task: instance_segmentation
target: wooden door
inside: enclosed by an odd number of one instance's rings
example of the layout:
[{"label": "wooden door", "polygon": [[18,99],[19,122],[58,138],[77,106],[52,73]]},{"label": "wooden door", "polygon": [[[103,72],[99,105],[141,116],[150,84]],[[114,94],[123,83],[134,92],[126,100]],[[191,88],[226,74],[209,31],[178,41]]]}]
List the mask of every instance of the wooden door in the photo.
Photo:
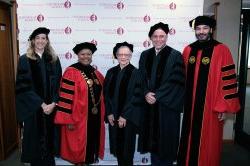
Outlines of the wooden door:
[{"label": "wooden door", "polygon": [[5,159],[17,146],[18,141],[17,132],[17,124],[15,114],[15,78],[13,54],[12,49],[11,22],[11,6],[7,5],[0,1],[0,160]]}]

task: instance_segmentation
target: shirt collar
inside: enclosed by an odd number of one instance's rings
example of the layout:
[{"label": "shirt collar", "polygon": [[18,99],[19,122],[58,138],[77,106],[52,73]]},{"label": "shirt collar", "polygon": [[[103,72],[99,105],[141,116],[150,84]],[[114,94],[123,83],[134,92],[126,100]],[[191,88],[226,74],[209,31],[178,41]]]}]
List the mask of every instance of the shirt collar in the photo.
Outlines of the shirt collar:
[{"label": "shirt collar", "polygon": [[42,54],[37,52],[35,53],[41,58],[42,58]]},{"label": "shirt collar", "polygon": [[158,54],[162,49],[166,47],[166,45],[159,50],[156,50],[155,48],[155,54],[158,55]]}]

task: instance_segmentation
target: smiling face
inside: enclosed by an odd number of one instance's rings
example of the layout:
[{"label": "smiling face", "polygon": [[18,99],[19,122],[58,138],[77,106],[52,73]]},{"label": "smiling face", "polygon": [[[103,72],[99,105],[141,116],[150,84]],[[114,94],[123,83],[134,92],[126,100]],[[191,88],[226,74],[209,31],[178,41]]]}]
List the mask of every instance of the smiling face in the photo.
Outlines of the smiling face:
[{"label": "smiling face", "polygon": [[32,41],[34,45],[35,51],[39,52],[43,52],[48,42],[48,39],[46,34],[38,34]]},{"label": "smiling face", "polygon": [[83,49],[77,54],[78,58],[78,62],[79,62],[83,65],[90,65],[92,61],[92,51],[89,49],[85,48]]},{"label": "smiling face", "polygon": [[204,42],[210,40],[212,32],[212,29],[207,25],[199,25],[195,27],[195,35],[197,39],[201,42]]},{"label": "smiling face", "polygon": [[163,48],[166,44],[168,35],[161,29],[158,29],[154,31],[151,37],[152,43],[156,50],[159,50]]},{"label": "smiling face", "polygon": [[132,56],[132,53],[130,49],[126,46],[123,46],[119,48],[116,54],[117,59],[119,64],[120,64],[121,67],[124,67],[129,64]]}]

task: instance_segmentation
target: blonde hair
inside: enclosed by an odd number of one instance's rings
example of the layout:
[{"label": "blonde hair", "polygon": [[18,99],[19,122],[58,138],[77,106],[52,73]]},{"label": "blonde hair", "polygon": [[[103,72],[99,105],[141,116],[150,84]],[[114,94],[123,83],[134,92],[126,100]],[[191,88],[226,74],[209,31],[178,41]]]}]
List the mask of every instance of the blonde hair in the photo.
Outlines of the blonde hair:
[{"label": "blonde hair", "polygon": [[[58,58],[55,52],[50,43],[50,41],[47,35],[46,36],[46,37],[48,41],[48,42],[45,47],[44,52],[46,56],[50,56],[47,58],[49,58],[51,63],[55,62],[57,59]],[[27,50],[26,56],[31,59],[37,59],[35,55],[36,54],[35,52],[35,48],[34,39],[33,39],[29,41],[29,46]]]}]

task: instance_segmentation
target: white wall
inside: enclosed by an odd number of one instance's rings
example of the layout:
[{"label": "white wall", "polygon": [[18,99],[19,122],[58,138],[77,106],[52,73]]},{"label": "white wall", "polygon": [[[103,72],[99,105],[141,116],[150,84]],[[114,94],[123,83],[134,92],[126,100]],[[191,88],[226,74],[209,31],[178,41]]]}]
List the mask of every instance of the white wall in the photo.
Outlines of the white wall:
[{"label": "white wall", "polygon": [[[215,2],[219,2],[221,4],[218,6],[217,15],[217,32],[216,39],[221,42],[227,45],[230,49],[232,53],[234,60],[236,64],[238,63],[238,59],[239,37],[240,23],[241,1],[239,0],[204,0],[204,14],[212,14],[213,12],[213,8],[212,6]],[[233,127],[235,116],[231,115],[227,121],[225,123],[223,139],[226,140],[232,140],[234,137],[234,132]]]}]

